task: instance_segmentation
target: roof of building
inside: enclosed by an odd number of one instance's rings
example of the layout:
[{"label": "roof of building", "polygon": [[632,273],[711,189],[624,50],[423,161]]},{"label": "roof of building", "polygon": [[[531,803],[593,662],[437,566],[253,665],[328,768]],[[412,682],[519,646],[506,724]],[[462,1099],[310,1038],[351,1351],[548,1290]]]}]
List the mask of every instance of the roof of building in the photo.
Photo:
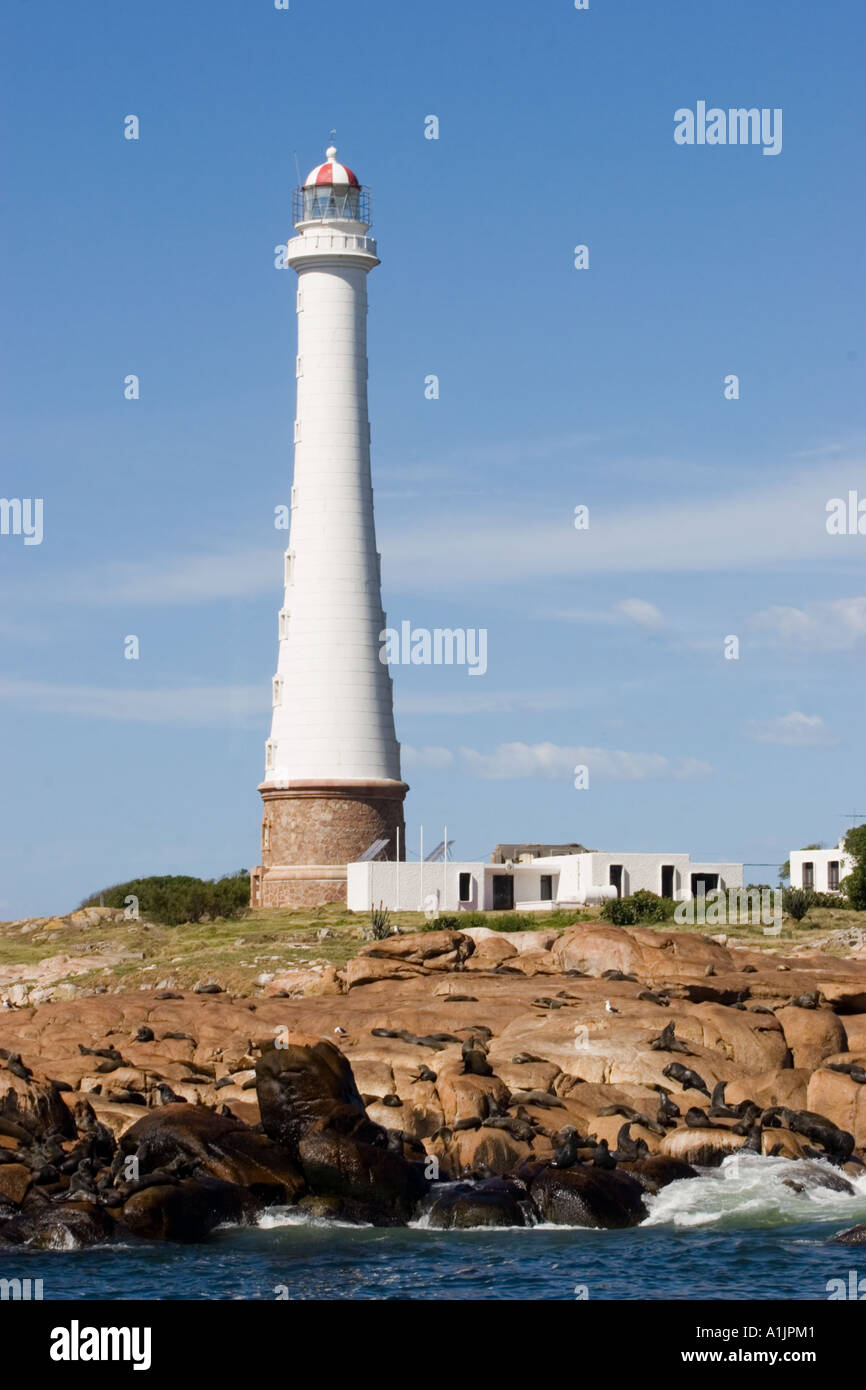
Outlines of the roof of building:
[{"label": "roof of building", "polygon": [[555,845],[535,843],[526,844],[497,844],[491,856],[491,863],[504,863],[509,860],[519,861],[521,855],[528,854],[535,858],[554,857],[588,852],[582,844],[574,843]]},{"label": "roof of building", "polygon": [[337,150],[335,146],[330,146],[326,152],[326,162],[315,167],[308,176],[303,186],[308,187],[319,185],[347,186],[360,187],[359,181],[353,171],[346,166],[336,162]]}]

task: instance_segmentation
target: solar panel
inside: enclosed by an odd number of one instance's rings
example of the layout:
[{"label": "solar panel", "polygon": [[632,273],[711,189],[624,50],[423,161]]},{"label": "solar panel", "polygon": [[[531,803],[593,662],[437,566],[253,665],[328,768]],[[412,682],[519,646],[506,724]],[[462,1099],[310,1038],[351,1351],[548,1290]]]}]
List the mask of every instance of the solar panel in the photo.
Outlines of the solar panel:
[{"label": "solar panel", "polygon": [[449,851],[454,841],[442,841],[428,854],[425,857],[424,862],[438,862],[446,858]]},{"label": "solar panel", "polygon": [[386,837],[375,840],[359,857],[356,862],[363,862],[375,860],[389,844],[389,839]]}]

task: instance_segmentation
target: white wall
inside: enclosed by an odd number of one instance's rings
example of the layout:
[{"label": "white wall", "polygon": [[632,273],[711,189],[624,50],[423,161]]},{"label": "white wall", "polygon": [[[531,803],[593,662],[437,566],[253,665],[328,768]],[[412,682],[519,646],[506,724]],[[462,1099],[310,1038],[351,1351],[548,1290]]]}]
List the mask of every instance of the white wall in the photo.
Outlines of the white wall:
[{"label": "white wall", "polygon": [[792,887],[801,889],[804,885],[803,865],[811,862],[813,866],[813,887],[816,892],[824,893],[832,891],[829,887],[829,864],[834,861],[839,863],[839,883],[854,869],[854,859],[838,846],[833,849],[792,851],[790,855],[790,882]]},{"label": "white wall", "polygon": [[[354,911],[367,911],[380,902],[391,910],[440,912],[493,909],[494,876],[507,875],[513,882],[515,910],[552,910],[559,903],[566,905],[595,904],[610,896],[609,871],[611,863],[623,865],[623,896],[641,889],[661,893],[661,866],[669,864],[675,867],[674,897],[680,902],[691,898],[691,874],[703,872],[719,874],[719,888],[743,887],[742,865],[729,863],[692,863],[686,854],[585,854],[539,858],[527,863],[515,863],[509,873],[505,865],[481,861],[428,864],[378,861],[348,864],[347,906]],[[471,894],[469,902],[459,901],[459,881],[461,873],[470,874]],[[541,875],[552,876],[553,900],[541,901]]]}]

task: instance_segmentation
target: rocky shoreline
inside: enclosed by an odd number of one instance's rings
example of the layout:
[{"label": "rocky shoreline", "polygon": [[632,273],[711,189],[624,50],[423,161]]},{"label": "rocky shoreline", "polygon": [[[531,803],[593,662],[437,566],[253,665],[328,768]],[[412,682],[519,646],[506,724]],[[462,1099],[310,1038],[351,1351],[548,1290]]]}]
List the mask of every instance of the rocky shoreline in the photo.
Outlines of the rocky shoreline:
[{"label": "rocky shoreline", "polygon": [[[267,1206],[292,1206],[314,1217],[386,1226],[418,1221],[440,1228],[553,1224],[622,1229],[645,1220],[649,1195],[741,1151],[791,1159],[791,1177],[843,1191],[866,1172],[866,960],[816,955],[785,958],[685,932],[585,924],[560,932],[428,931],[369,944],[341,970],[278,976],[256,997],[160,990],[98,995],[0,1011],[0,1245],[65,1250],[126,1237],[202,1241],[217,1224],[253,1221]],[[842,1236],[849,1243],[863,1241],[863,1227]]]}]

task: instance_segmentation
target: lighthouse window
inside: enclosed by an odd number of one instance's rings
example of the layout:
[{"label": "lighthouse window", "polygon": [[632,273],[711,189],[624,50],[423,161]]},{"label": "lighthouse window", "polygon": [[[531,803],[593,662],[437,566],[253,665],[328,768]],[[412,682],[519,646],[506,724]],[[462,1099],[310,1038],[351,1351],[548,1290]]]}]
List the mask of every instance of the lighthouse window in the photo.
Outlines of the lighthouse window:
[{"label": "lighthouse window", "polygon": [[269,742],[266,745],[266,770],[273,770],[274,764],[274,747],[273,743]]},{"label": "lighthouse window", "polygon": [[273,704],[275,706],[281,703],[282,696],[283,682],[280,677],[274,677],[273,682]]},{"label": "lighthouse window", "polygon": [[296,359],[296,375],[299,379],[303,374],[302,358],[299,354]]},{"label": "lighthouse window", "polygon": [[288,610],[280,610],[279,617],[279,641],[286,640],[288,634],[289,614]]},{"label": "lighthouse window", "polygon": [[[291,585],[293,581],[293,561],[294,557],[292,552],[287,551],[285,554],[285,586],[287,587]],[[291,505],[294,509],[295,503],[294,490],[293,488],[292,493]]]}]

